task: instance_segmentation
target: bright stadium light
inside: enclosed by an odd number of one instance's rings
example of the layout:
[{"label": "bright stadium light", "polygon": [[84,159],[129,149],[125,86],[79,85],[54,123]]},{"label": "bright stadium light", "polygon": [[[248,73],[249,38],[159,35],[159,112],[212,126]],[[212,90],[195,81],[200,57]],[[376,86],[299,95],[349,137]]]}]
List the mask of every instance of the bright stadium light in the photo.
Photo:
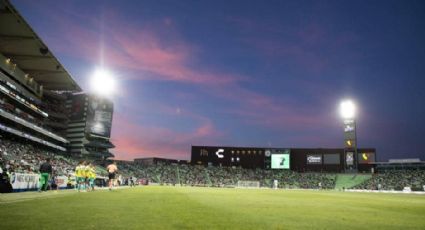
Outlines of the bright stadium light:
[{"label": "bright stadium light", "polygon": [[110,72],[102,68],[103,69],[98,69],[96,70],[91,78],[91,85],[92,91],[96,94],[104,96],[109,96],[113,94],[115,89],[115,82]]},{"label": "bright stadium light", "polygon": [[356,111],[356,107],[354,103],[350,100],[346,100],[342,102],[341,101],[340,108],[340,113],[343,119],[354,119]]}]

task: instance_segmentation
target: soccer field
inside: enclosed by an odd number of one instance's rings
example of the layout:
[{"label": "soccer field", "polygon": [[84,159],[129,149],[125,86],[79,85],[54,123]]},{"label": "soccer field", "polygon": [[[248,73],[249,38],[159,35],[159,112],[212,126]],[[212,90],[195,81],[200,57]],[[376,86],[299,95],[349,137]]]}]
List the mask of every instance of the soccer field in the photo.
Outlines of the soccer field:
[{"label": "soccer field", "polygon": [[209,188],[172,187],[148,186],[110,191],[105,190],[86,193],[78,193],[74,191],[66,191],[39,193],[33,192],[9,194],[0,194],[0,229],[97,229],[101,230],[110,229],[425,229],[425,195],[355,193],[331,191],[311,191]]}]

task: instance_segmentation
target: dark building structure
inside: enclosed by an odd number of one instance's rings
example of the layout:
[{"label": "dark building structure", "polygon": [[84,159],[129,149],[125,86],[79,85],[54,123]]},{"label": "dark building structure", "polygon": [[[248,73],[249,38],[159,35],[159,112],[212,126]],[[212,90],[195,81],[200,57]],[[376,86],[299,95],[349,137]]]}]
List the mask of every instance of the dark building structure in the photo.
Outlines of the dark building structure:
[{"label": "dark building structure", "polygon": [[71,154],[83,155],[91,157],[101,157],[106,158],[114,156],[108,150],[115,147],[110,141],[112,123],[113,113],[113,102],[109,99],[88,94],[82,93],[76,93],[74,94],[69,94],[66,103],[66,107],[69,113],[69,121],[67,131],[67,138],[70,142],[70,147],[69,147]]},{"label": "dark building structure", "polygon": [[44,146],[60,152],[87,157],[105,158],[113,156],[108,150],[115,146],[110,142],[110,138],[113,110],[113,103],[107,99],[85,94],[74,79],[25,20],[8,0],[0,0],[0,135],[8,135],[25,140],[30,143]]},{"label": "dark building structure", "polygon": [[[245,168],[258,168],[276,170],[292,170],[300,172],[306,172],[310,171],[321,172],[345,172],[345,156],[343,148],[269,148],[247,147],[231,147],[209,146],[192,146],[191,163],[196,164],[231,167],[233,166]],[[358,151],[358,172],[371,172],[376,158],[376,150],[373,148],[360,148]]]}]

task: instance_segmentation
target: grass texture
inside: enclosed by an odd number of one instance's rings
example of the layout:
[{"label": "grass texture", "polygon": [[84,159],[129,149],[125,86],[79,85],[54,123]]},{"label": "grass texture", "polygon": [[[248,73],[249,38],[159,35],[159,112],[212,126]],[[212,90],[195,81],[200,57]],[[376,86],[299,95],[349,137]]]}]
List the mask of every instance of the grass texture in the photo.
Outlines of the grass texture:
[{"label": "grass texture", "polygon": [[74,191],[64,191],[40,193],[32,192],[9,194],[0,194],[0,229],[96,229],[100,230],[115,229],[425,229],[425,195],[358,193],[331,191],[286,190],[213,188],[174,187],[147,186],[109,191],[105,190],[85,193],[78,193]]}]

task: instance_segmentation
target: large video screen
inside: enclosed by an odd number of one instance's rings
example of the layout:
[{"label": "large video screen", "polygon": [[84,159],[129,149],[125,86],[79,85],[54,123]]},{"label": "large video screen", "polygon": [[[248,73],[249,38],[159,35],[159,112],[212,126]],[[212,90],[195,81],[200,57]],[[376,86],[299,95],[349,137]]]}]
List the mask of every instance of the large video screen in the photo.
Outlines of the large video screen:
[{"label": "large video screen", "polygon": [[286,153],[282,154],[274,153],[275,154],[271,154],[271,168],[274,169],[290,169],[290,154]]},{"label": "large video screen", "polygon": [[95,97],[91,97],[89,100],[87,119],[88,123],[87,124],[88,131],[89,133],[105,137],[110,137],[112,123],[113,109],[113,103],[106,99]]}]

